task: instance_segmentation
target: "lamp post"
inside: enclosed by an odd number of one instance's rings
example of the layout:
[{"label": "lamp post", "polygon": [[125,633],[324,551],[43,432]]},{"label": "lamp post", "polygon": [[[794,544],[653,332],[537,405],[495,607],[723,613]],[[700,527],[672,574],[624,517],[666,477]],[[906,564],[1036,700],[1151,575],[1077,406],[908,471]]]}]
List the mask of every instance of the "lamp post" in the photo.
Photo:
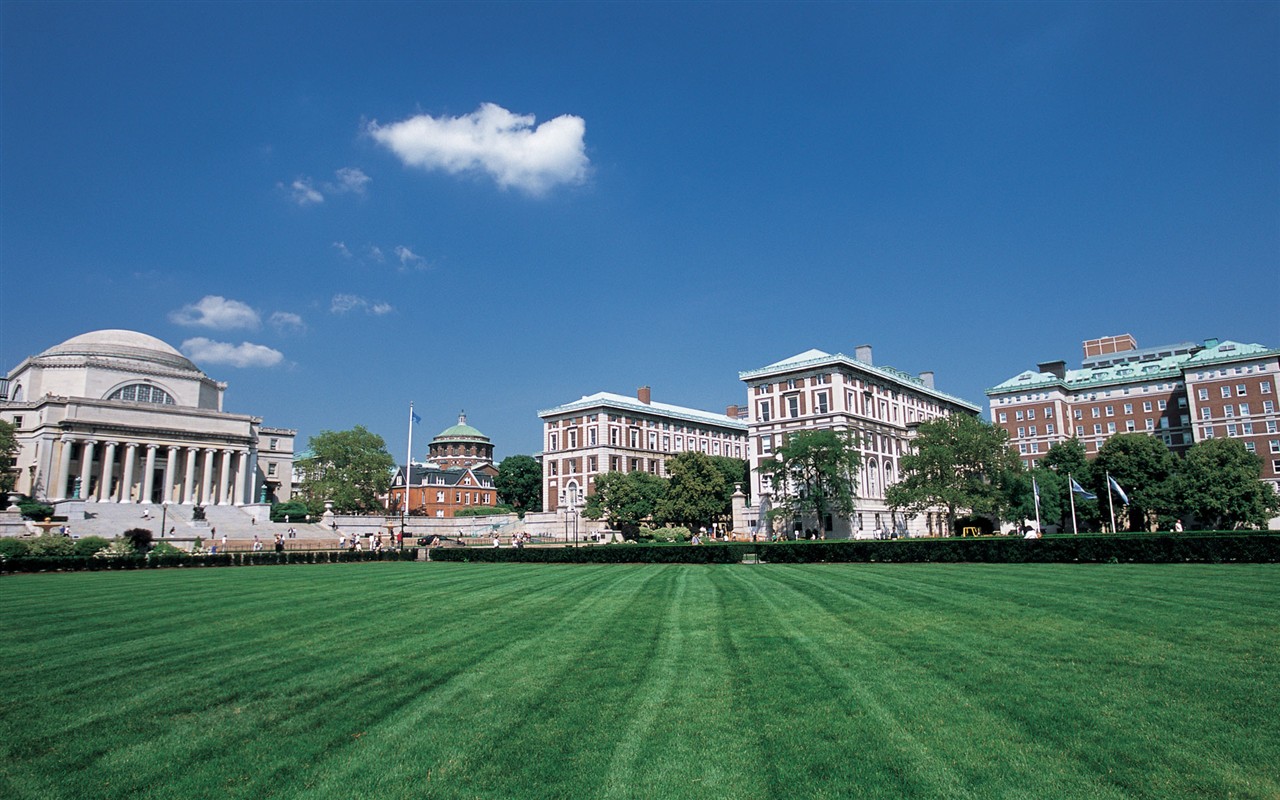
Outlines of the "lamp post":
[{"label": "lamp post", "polygon": [[162,502],[162,522],[160,538],[164,538],[166,534],[167,507],[168,503],[166,502]]}]

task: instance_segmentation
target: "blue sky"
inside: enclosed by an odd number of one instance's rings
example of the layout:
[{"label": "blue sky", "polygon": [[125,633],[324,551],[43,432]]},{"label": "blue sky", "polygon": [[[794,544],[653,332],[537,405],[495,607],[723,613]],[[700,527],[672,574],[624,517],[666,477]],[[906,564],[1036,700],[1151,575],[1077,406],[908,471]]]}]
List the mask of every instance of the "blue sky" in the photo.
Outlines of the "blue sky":
[{"label": "blue sky", "polygon": [[0,262],[5,288],[0,354],[4,369],[69,337],[95,328],[135,328],[181,347],[210,375],[229,384],[225,407],[310,435],[365,424],[402,460],[410,399],[425,419],[415,432],[415,455],[462,410],[495,442],[498,457],[540,449],[538,411],[591,393],[652,386],[654,400],[715,410],[746,398],[737,374],[812,348],[843,353],[870,342],[878,364],[936,372],[938,388],[986,407],[983,390],[1045,359],[1079,360],[1081,339],[1131,332],[1143,346],[1213,337],[1280,345],[1280,6],[1274,3],[768,4],[148,4],[7,2],[0,7]]}]

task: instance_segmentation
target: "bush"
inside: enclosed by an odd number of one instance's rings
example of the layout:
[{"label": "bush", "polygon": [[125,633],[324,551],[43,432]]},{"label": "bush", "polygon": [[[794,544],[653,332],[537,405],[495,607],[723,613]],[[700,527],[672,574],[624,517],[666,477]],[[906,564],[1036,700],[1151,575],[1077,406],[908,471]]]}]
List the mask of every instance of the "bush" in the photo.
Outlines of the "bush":
[{"label": "bush", "polygon": [[28,543],[24,540],[11,537],[0,537],[0,558],[12,558],[24,556],[28,554],[30,550]]},{"label": "bush", "polygon": [[686,527],[666,527],[658,528],[640,527],[638,538],[642,541],[663,542],[670,543],[689,542],[692,538],[692,532]]},{"label": "bush", "polygon": [[289,523],[304,523],[310,510],[302,501],[291,500],[286,502],[273,504],[270,513],[270,522],[286,522],[286,516]]},{"label": "bush", "polygon": [[453,514],[454,518],[497,515],[514,513],[512,507],[505,505],[498,506],[474,506],[455,510]]},{"label": "bush", "polygon": [[152,530],[141,528],[132,528],[124,532],[123,537],[135,551],[143,553],[147,552],[151,547],[154,536]]},{"label": "bush", "polygon": [[111,546],[111,541],[103,537],[97,536],[86,536],[74,541],[74,555],[81,556],[92,556],[99,552],[108,548]]},{"label": "bush", "polygon": [[160,541],[151,548],[150,554],[154,556],[163,555],[187,556],[187,552],[166,541]]},{"label": "bush", "polygon": [[23,517],[27,519],[39,521],[49,519],[54,515],[54,509],[52,506],[29,499],[18,501],[17,505]]},{"label": "bush", "polygon": [[70,556],[74,554],[75,545],[73,540],[67,536],[59,534],[42,534],[29,542],[29,555],[34,556]]}]

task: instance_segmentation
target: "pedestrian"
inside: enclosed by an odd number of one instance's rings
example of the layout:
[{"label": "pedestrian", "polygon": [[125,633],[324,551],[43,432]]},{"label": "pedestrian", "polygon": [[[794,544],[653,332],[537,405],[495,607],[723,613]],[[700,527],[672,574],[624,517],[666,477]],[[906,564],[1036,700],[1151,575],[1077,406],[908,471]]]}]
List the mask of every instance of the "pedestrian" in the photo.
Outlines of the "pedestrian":
[{"label": "pedestrian", "polygon": [[1183,525],[1180,519],[1176,519],[1173,528],[1173,532],[1178,533],[1183,532]]},{"label": "pedestrian", "polygon": [[[227,535],[224,533],[221,537],[221,545],[225,551],[227,547]],[[212,528],[210,534],[216,536],[216,528]]]},{"label": "pedestrian", "polygon": [[151,520],[151,513],[149,507],[143,509],[142,518],[147,520]]},{"label": "pedestrian", "polygon": [[500,548],[500,537],[495,533],[492,540],[492,548]]},{"label": "pedestrian", "polygon": [[171,537],[175,535],[176,527],[176,526],[170,528],[168,534]]},{"label": "pedestrian", "polygon": [[339,545],[340,549],[346,549],[346,537],[345,533],[340,536],[339,541]]}]

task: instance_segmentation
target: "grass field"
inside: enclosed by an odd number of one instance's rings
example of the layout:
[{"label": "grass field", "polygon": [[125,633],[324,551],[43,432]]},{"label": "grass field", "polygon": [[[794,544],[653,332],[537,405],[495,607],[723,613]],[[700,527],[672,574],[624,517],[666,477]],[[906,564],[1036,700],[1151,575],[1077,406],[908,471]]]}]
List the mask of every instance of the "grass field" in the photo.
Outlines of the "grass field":
[{"label": "grass field", "polygon": [[961,798],[1280,797],[1280,566],[843,565],[631,566],[370,563],[333,565],[5,576],[1,581],[0,798],[353,798],[452,797],[575,798],[954,797]]}]

